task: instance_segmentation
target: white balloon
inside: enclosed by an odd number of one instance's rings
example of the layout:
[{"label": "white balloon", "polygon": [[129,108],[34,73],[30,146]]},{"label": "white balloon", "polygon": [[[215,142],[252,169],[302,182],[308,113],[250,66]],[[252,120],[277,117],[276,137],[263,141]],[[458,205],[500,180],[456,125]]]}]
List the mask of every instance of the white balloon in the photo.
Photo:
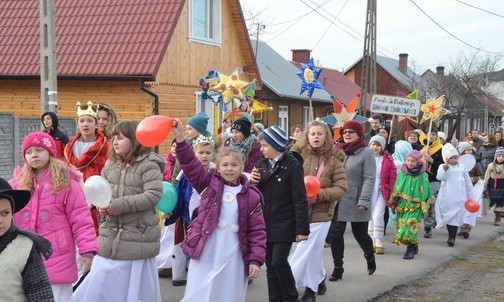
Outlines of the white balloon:
[{"label": "white balloon", "polygon": [[91,204],[99,208],[107,207],[111,200],[111,188],[107,180],[101,176],[95,175],[90,177],[85,181],[83,190],[85,194],[86,200]]},{"label": "white balloon", "polygon": [[459,164],[463,165],[468,171],[472,170],[476,163],[476,161],[473,155],[469,154],[466,154],[459,157]]}]

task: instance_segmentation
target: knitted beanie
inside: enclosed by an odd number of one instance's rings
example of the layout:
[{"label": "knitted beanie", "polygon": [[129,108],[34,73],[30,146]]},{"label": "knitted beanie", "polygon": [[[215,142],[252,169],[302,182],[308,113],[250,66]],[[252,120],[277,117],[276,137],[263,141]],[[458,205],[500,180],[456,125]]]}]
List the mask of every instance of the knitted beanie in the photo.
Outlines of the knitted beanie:
[{"label": "knitted beanie", "polygon": [[495,157],[493,158],[497,158],[498,155],[504,155],[504,149],[503,147],[499,147],[495,152]]},{"label": "knitted beanie", "polygon": [[286,131],[277,125],[273,125],[273,126],[267,128],[263,131],[260,133],[259,138],[264,140],[272,147],[276,150],[280,152],[284,152],[286,147],[288,143],[288,139]]},{"label": "knitted beanie", "polygon": [[447,137],[445,133],[440,131],[438,131],[437,134],[437,136],[443,140],[444,141],[446,141]]},{"label": "knitted beanie", "polygon": [[209,118],[205,113],[201,112],[200,112],[195,115],[187,120],[187,124],[194,128],[197,132],[206,136],[210,136],[210,134],[207,129],[209,120]]},{"label": "knitted beanie", "polygon": [[458,145],[457,149],[460,155],[464,155],[466,150],[470,148],[472,149],[473,148],[471,144],[467,142],[462,142]]},{"label": "knitted beanie", "polygon": [[371,143],[374,142],[378,142],[381,146],[383,151],[385,150],[386,144],[385,138],[380,135],[376,135],[372,137],[369,142],[369,146],[371,146]]},{"label": "knitted beanie", "polygon": [[449,143],[446,143],[442,148],[442,156],[445,163],[448,163],[448,159],[454,156],[459,156],[459,152],[458,151],[454,146]]},{"label": "knitted beanie", "polygon": [[231,126],[231,129],[234,129],[243,133],[245,137],[249,137],[251,133],[250,131],[251,129],[251,122],[246,118],[240,118],[233,122]]},{"label": "knitted beanie", "polygon": [[48,134],[44,132],[34,132],[27,135],[24,139],[22,145],[22,151],[23,157],[25,157],[25,153],[28,148],[35,146],[42,147],[47,150],[52,157],[56,157],[56,148],[55,143],[52,137]]},{"label": "knitted beanie", "polygon": [[345,122],[343,126],[340,129],[340,135],[343,135],[343,131],[347,129],[349,129],[353,130],[357,133],[359,137],[363,137],[363,129],[362,125],[358,122],[354,120],[350,120],[350,121]]},{"label": "knitted beanie", "polygon": [[415,159],[417,162],[417,164],[419,164],[423,163],[422,156],[422,155],[419,151],[415,150],[411,150],[413,151],[409,151],[406,155],[405,158],[411,157]]}]

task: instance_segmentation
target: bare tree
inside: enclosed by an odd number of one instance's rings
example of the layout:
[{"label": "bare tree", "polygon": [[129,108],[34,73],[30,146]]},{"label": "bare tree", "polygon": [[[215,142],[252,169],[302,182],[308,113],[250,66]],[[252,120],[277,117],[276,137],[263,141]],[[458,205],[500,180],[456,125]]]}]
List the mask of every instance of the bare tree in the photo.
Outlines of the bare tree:
[{"label": "bare tree", "polygon": [[452,130],[447,137],[452,137],[456,130],[460,128],[461,122],[463,117],[472,118],[480,118],[484,116],[485,112],[485,108],[494,98],[494,96],[484,91],[485,79],[487,74],[496,70],[499,57],[492,55],[484,55],[479,52],[472,51],[466,54],[461,51],[456,58],[450,59],[449,74],[445,75],[441,75],[437,74],[436,77],[427,79],[430,85],[437,91],[439,95],[445,95],[446,102],[445,107],[452,113],[442,118],[442,121],[446,119],[454,119]]},{"label": "bare tree", "polygon": [[249,2],[245,1],[241,1],[242,6],[242,10],[248,30],[249,36],[255,37],[257,36],[258,24],[264,25],[266,23],[270,21],[264,19],[264,13],[268,7],[259,7],[253,6],[253,1]]}]

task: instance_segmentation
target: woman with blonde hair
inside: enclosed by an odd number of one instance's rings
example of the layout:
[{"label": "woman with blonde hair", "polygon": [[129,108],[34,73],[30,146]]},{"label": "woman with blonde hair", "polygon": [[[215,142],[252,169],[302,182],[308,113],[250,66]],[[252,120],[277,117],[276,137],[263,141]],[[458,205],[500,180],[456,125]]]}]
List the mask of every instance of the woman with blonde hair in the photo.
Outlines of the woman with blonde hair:
[{"label": "woman with blonde hair", "polygon": [[337,201],[341,199],[347,190],[347,183],[346,176],[342,161],[345,155],[333,146],[331,133],[329,127],[321,121],[315,120],[309,124],[306,134],[306,143],[300,147],[294,145],[292,151],[300,153],[304,160],[303,167],[305,176],[316,176],[321,184],[321,188],[317,195],[311,196],[309,191],[307,194],[310,224],[310,234],[307,241],[299,242],[289,260],[297,287],[306,286],[302,301],[315,301],[315,292],[322,296],[326,291],[325,278],[326,274],[322,260],[325,240],[330,228]]}]

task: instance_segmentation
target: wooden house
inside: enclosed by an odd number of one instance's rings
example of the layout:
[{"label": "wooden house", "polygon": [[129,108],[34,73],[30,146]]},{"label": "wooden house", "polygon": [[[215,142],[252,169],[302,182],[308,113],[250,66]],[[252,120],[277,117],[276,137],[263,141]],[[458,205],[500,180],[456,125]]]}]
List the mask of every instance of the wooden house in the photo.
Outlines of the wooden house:
[{"label": "wooden house", "polygon": [[[133,119],[140,120],[149,115],[158,114],[186,119],[200,111],[208,113],[212,123],[221,117],[214,115],[213,102],[201,100],[199,80],[207,75],[208,70],[216,70],[229,75],[237,66],[243,69],[242,79],[249,81],[259,76],[239,0],[204,1],[160,0],[133,1],[129,0],[103,1],[84,1],[58,0],[56,4],[56,15],[58,94],[58,113],[60,117],[75,117],[75,105],[77,101],[105,102],[115,108],[120,119]],[[12,112],[18,116],[41,116],[39,50],[39,1],[0,1],[0,95],[0,112]],[[168,139],[161,146],[161,154],[167,151]]]}]

